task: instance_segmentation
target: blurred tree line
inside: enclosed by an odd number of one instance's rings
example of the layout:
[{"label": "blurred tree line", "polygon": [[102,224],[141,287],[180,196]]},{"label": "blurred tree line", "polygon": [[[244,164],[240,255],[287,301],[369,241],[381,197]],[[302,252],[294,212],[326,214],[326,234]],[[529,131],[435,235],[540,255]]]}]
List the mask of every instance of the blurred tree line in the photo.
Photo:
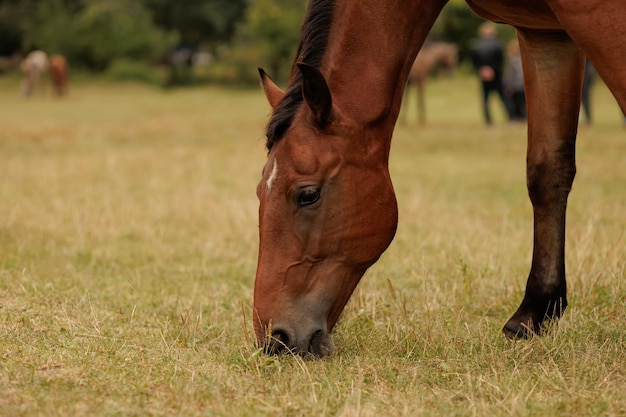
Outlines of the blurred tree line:
[{"label": "blurred tree line", "polygon": [[[306,0],[46,0],[0,0],[0,56],[23,55],[34,49],[41,49],[48,53],[60,53],[66,56],[72,67],[97,72],[115,71],[140,77],[143,73],[152,71],[158,65],[168,68],[166,82],[173,84],[186,84],[200,76],[192,64],[199,51],[214,62],[204,74],[210,78],[235,82],[257,81],[256,67],[262,66],[278,81],[284,82],[290,70],[298,39],[299,30],[306,7]],[[431,33],[430,38],[457,43],[464,58],[481,22],[461,1],[452,0],[445,8]]]}]

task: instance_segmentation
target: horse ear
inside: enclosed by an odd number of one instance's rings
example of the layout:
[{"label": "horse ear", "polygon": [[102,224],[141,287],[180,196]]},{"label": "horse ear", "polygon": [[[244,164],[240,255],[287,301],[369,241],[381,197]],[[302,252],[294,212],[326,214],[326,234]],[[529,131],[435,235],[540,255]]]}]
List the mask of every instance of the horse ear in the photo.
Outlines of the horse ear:
[{"label": "horse ear", "polygon": [[267,99],[272,109],[275,109],[284,96],[285,94],[271,79],[265,72],[262,68],[258,68],[259,74],[261,79],[261,83]]},{"label": "horse ear", "polygon": [[331,94],[325,79],[318,69],[303,63],[298,63],[297,65],[303,77],[303,81],[302,94],[307,105],[312,111],[316,122],[318,126],[323,127],[329,123],[332,109],[332,99]]}]

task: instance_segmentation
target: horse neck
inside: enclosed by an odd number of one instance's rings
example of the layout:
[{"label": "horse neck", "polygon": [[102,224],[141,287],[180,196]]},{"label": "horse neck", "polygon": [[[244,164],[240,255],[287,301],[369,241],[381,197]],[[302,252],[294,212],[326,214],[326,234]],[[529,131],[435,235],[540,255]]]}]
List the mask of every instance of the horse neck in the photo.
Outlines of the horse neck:
[{"label": "horse neck", "polygon": [[399,111],[404,87],[415,57],[434,21],[447,0],[418,1],[400,0],[391,0],[382,2],[378,0],[354,0],[336,2],[326,52],[320,69],[328,81],[335,105],[346,115],[358,124],[376,131],[376,137],[386,142],[387,156],[392,133]]}]

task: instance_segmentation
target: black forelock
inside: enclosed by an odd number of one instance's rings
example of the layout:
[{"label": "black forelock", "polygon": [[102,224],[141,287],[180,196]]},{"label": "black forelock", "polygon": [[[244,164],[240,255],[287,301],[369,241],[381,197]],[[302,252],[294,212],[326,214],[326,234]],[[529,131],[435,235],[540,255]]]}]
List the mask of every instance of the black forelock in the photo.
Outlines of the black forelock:
[{"label": "black forelock", "polygon": [[269,152],[275,142],[282,137],[291,125],[293,119],[303,100],[302,93],[302,76],[295,63],[305,63],[316,68],[320,67],[325,53],[332,21],[334,0],[310,0],[302,28],[296,57],[293,64],[289,83],[283,98],[275,109],[266,127],[266,134],[267,138],[266,147]]}]

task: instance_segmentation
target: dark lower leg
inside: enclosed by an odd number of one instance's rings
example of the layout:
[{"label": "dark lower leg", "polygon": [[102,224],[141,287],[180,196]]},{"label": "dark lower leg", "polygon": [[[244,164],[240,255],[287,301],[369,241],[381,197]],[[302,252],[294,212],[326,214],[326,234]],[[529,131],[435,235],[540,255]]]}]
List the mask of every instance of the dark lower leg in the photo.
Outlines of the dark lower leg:
[{"label": "dark lower leg", "polygon": [[[532,266],[529,274],[524,297],[517,311],[505,325],[503,331],[510,337],[526,337],[531,334],[540,334],[543,323],[560,317],[567,306],[565,269],[564,258],[565,232],[565,216],[566,204],[554,201],[543,205],[535,204],[534,215],[534,237]],[[561,199],[566,200],[567,193],[566,188],[561,194]]]},{"label": "dark lower leg", "polygon": [[492,125],[492,120],[489,107],[489,102],[488,102],[490,91],[490,87],[488,83],[487,82],[481,82],[482,88],[483,111],[485,123],[488,125]]},{"label": "dark lower leg", "polygon": [[559,318],[567,306],[565,263],[565,225],[567,200],[575,174],[575,142],[578,120],[580,86],[582,79],[583,55],[564,32],[538,33],[518,31],[523,60],[525,57],[524,72],[527,93],[528,127],[527,182],[529,196],[533,206],[534,224],[533,257],[524,297],[518,309],[505,325],[503,330],[509,337],[523,337],[540,333],[544,322]]}]

